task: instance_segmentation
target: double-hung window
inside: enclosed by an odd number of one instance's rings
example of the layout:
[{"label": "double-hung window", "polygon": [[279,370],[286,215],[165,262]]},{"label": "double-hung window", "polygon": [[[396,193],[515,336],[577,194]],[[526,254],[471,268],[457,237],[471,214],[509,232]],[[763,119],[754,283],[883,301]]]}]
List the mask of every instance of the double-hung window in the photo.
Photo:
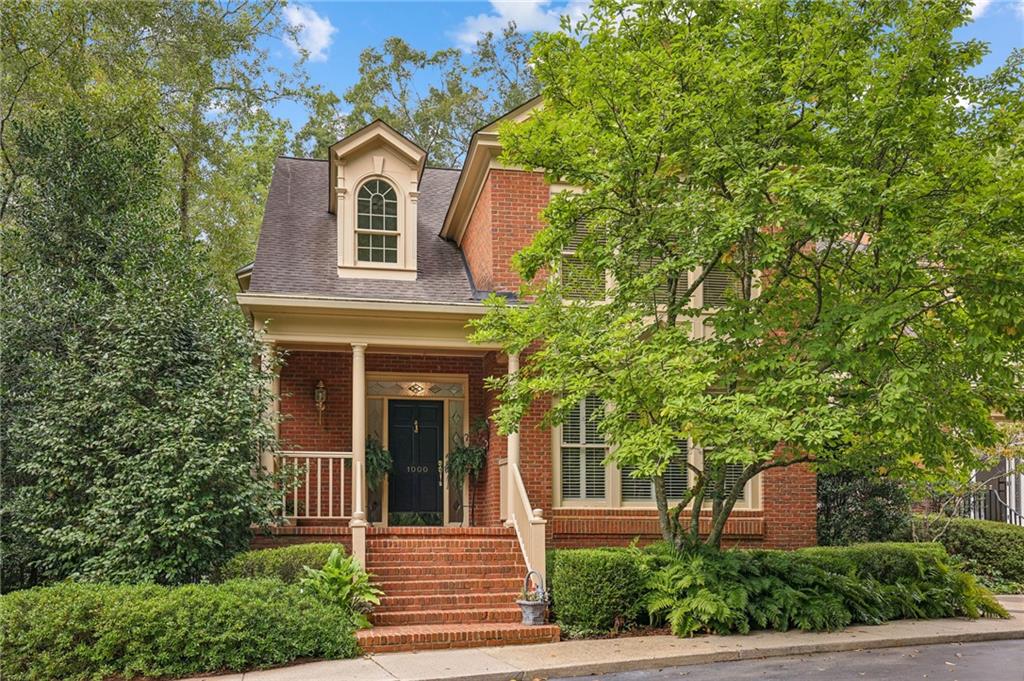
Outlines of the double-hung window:
[{"label": "double-hung window", "polygon": [[[663,474],[666,497],[669,501],[682,499],[686,493],[689,483],[687,466],[689,455],[688,440],[678,438],[675,442],[675,453],[665,470]],[[620,471],[621,483],[620,481],[622,502],[655,502],[653,481],[647,478],[638,478],[631,475],[636,468],[625,466]]]}]

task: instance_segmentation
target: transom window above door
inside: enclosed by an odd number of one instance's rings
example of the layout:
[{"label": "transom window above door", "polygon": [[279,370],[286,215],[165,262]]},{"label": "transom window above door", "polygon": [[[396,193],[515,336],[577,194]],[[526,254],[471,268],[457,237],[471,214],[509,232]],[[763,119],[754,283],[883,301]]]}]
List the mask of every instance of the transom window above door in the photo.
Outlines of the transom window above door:
[{"label": "transom window above door", "polygon": [[357,195],[357,259],[361,262],[386,263],[397,264],[399,251],[398,198],[395,189],[386,180],[372,179],[364,183],[360,188]]}]

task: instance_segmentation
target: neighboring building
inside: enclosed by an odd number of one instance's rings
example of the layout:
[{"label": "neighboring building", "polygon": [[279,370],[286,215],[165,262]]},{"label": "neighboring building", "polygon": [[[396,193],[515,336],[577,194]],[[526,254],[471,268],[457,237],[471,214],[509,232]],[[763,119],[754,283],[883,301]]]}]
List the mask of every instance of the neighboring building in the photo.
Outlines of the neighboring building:
[{"label": "neighboring building", "polygon": [[[472,496],[467,484],[455,490],[442,471],[445,453],[495,408],[497,396],[485,388],[484,379],[516,369],[520,358],[467,341],[467,322],[483,315],[482,300],[492,292],[513,297],[520,283],[509,261],[542,228],[538,215],[553,192],[541,175],[500,165],[497,121],[474,133],[462,170],[428,168],[425,152],[379,120],[331,146],[328,160],[281,158],[276,163],[254,264],[239,271],[240,304],[270,345],[287,353],[274,388],[280,395],[282,454],[265,456],[264,466],[300,466],[302,485],[283,499],[288,524],[255,542],[263,546],[302,541],[341,541],[382,581],[389,598],[374,616],[377,627],[364,635],[364,645],[374,650],[557,639],[557,627],[523,628],[510,624],[519,617],[511,601],[528,566],[544,574],[544,548],[613,545],[660,538],[651,485],[602,463],[607,449],[587,418],[604,406],[586,400],[562,427],[547,431],[538,426],[547,405],[536,403],[515,435],[504,437],[489,429],[487,465]],[[749,483],[726,528],[725,544],[782,548],[806,546],[815,543],[816,480],[806,465],[771,469]],[[365,489],[363,467],[368,436],[391,451],[395,468],[378,493]],[[503,117],[521,121],[533,106],[532,101]],[[681,472],[668,481],[670,489],[684,490],[687,480]],[[680,455],[700,457],[699,449],[680,442]]]}]

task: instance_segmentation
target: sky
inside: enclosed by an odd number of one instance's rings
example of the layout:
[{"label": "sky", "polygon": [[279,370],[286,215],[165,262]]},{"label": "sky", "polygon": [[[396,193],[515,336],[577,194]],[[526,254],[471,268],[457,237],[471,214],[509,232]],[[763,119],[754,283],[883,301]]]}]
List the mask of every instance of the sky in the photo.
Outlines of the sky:
[{"label": "sky", "polygon": [[[488,30],[498,32],[511,20],[515,20],[521,31],[556,30],[560,14],[576,14],[586,10],[587,0],[493,0],[489,2],[452,0],[444,1],[352,1],[346,0],[296,2],[285,8],[285,21],[299,28],[298,44],[282,40],[271,46],[271,57],[281,67],[290,67],[300,47],[310,53],[307,69],[312,82],[341,95],[357,80],[358,56],[364,48],[381,45],[386,38],[396,34],[416,48],[430,52],[448,47],[470,48],[478,36]],[[978,74],[987,73],[1002,63],[1014,48],[1024,47],[1024,0],[975,0],[973,21],[955,33],[958,39],[980,39],[990,44],[990,53],[977,69]],[[305,112],[299,105],[284,105],[278,114],[289,118],[296,130],[305,122]]]}]

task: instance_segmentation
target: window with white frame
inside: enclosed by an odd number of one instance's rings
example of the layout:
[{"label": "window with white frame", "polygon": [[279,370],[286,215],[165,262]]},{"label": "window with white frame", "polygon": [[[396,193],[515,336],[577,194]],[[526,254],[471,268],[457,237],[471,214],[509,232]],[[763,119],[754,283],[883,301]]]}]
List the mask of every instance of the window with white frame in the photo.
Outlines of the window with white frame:
[{"label": "window with white frame", "polygon": [[[689,450],[688,441],[684,439],[676,439],[675,444],[676,453],[670,461],[663,475],[666,498],[670,500],[679,500],[683,498],[689,485],[687,464],[689,459]],[[621,469],[621,496],[623,502],[653,502],[655,499],[653,481],[648,478],[639,478],[632,475],[636,468],[626,466]]]},{"label": "window with white frame", "polygon": [[604,402],[596,396],[588,396],[572,409],[560,428],[561,497],[565,500],[604,500],[606,496],[606,472],[604,460],[609,451],[603,436],[599,431],[599,423],[605,412]]},{"label": "window with white frame", "polygon": [[383,263],[394,264],[398,262],[399,248],[398,200],[396,190],[387,181],[379,179],[370,179],[360,187],[357,196],[356,227],[357,248],[356,253],[358,262]]}]

